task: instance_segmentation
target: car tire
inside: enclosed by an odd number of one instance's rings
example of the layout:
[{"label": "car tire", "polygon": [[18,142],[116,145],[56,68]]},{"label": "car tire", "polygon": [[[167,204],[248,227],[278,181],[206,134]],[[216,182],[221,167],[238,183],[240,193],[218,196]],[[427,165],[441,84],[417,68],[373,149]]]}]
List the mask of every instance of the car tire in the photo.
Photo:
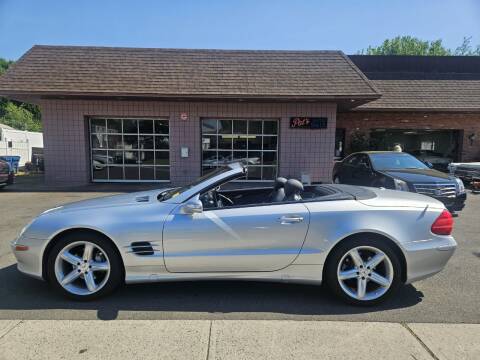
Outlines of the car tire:
[{"label": "car tire", "polygon": [[[123,263],[117,250],[111,242],[99,234],[79,231],[65,235],[55,243],[48,255],[46,266],[46,278],[53,288],[64,296],[71,299],[79,301],[88,301],[100,298],[111,293],[124,283],[124,270]],[[80,274],[71,282],[65,285],[61,285],[61,279],[66,280],[67,276],[76,271]],[[85,255],[85,250],[87,246],[93,248],[91,258],[88,262],[83,259],[82,254]],[[64,256],[59,254],[71,254],[73,259],[81,258],[83,262],[75,264],[69,259],[68,261],[64,260]],[[91,286],[93,280],[93,286],[89,287],[87,284],[87,277]],[[97,268],[100,270],[93,270],[92,267]],[[98,289],[93,290],[97,285]]]},{"label": "car tire", "polygon": [[[350,304],[362,306],[371,306],[376,305],[384,301],[397,291],[402,282],[402,267],[399,257],[388,240],[379,237],[358,235],[345,240],[338,244],[328,256],[324,271],[324,277],[326,284],[336,297]],[[373,259],[380,259],[383,255],[383,260],[372,268],[369,264],[374,264]],[[357,253],[363,265],[358,260]]]}]

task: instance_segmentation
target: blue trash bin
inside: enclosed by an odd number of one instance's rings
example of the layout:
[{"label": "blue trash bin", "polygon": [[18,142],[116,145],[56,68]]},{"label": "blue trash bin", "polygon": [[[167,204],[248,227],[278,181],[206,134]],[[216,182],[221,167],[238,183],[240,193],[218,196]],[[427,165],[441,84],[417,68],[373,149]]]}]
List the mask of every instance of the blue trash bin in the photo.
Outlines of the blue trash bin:
[{"label": "blue trash bin", "polygon": [[1,159],[9,163],[11,169],[16,173],[18,172],[19,162],[21,157],[19,156],[0,156],[0,160]]}]

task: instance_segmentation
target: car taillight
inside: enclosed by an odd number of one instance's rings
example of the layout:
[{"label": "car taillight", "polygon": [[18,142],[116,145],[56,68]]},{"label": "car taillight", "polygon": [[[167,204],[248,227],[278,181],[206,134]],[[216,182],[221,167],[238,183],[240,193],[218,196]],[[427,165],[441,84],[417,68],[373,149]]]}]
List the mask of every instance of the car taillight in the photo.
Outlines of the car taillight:
[{"label": "car taillight", "polygon": [[439,235],[449,235],[452,233],[453,227],[453,219],[451,214],[448,210],[444,210],[431,226],[431,229],[432,233]]}]

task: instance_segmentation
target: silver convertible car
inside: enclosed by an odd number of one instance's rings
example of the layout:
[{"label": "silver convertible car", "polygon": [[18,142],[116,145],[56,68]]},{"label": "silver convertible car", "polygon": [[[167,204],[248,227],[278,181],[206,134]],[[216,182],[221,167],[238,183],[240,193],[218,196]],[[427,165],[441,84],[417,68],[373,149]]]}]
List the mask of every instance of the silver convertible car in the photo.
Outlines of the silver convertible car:
[{"label": "silver convertible car", "polygon": [[273,187],[241,188],[238,182],[229,183],[244,176],[247,170],[239,162],[221,168],[185,187],[134,193],[87,200],[47,210],[25,227],[12,245],[21,272],[47,281],[64,295],[77,300],[90,300],[111,292],[121,284],[166,281],[231,279],[277,281],[319,284],[323,281],[340,298],[354,304],[371,305],[380,302],[395,292],[401,285],[426,278],[442,270],[456,248],[456,243],[451,234],[453,224],[452,217],[441,202],[426,196],[399,191],[332,184],[304,186],[297,180],[278,178]]}]

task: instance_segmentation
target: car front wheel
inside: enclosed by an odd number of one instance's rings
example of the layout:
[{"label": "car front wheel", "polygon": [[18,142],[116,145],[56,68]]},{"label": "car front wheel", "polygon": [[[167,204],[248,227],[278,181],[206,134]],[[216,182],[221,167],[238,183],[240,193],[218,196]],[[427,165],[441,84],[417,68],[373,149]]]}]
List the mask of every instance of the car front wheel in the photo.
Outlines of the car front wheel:
[{"label": "car front wheel", "polygon": [[374,305],[383,301],[394,293],[401,283],[401,266],[397,255],[386,241],[380,239],[355,237],[345,241],[335,248],[330,255],[326,265],[325,274],[327,284],[334,294],[346,302],[357,305]]},{"label": "car front wheel", "polygon": [[49,283],[53,285],[56,289],[64,295],[70,298],[81,301],[88,300],[92,300],[105,295],[116,289],[122,283],[122,263],[116,250],[111,243],[100,236],[94,234],[84,233],[77,234],[73,233],[64,237],[57,242],[52,249],[48,257],[47,268],[47,275]]}]

